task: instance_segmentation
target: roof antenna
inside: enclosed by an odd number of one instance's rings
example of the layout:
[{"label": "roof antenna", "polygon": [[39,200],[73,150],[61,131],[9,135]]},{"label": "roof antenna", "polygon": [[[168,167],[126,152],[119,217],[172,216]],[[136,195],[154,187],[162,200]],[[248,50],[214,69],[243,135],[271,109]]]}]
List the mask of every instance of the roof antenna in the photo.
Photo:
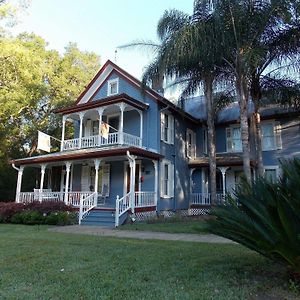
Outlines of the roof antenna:
[{"label": "roof antenna", "polygon": [[117,49],[115,49],[115,63],[117,63]]}]

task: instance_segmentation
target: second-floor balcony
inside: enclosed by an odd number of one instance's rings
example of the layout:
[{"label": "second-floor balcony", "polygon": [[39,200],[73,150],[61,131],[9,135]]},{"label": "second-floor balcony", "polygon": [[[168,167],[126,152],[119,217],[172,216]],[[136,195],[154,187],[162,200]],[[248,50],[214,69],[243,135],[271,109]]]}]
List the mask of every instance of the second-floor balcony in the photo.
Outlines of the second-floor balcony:
[{"label": "second-floor balcony", "polygon": [[129,146],[142,147],[142,138],[134,135],[123,132],[116,132],[114,133],[109,133],[106,138],[101,135],[95,135],[79,138],[64,140],[62,148],[63,151],[68,150],[72,150],[88,148],[108,147],[113,146],[123,146],[121,145]]},{"label": "second-floor balcony", "polygon": [[[60,110],[59,113],[63,113],[63,121],[62,132],[61,151],[68,151],[81,149],[94,148],[120,147],[124,146],[143,147],[143,115],[148,106],[131,98],[126,95],[120,95],[120,96],[87,103]],[[68,138],[65,137],[66,125],[67,120],[73,124],[73,137],[69,135]]]}]

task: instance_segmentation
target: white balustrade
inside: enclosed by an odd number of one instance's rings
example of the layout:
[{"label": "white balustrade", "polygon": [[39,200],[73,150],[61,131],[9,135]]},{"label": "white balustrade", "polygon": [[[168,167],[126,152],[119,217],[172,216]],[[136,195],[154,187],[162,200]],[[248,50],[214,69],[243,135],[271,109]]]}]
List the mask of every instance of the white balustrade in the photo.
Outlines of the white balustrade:
[{"label": "white balustrade", "polygon": [[[192,193],[191,196],[191,200],[190,204],[195,205],[211,205],[211,194],[209,193]],[[221,203],[224,202],[224,195],[219,193],[217,193],[216,196],[217,203]]]},{"label": "white balustrade", "polygon": [[117,195],[116,202],[116,206],[115,221],[115,225],[116,227],[119,226],[119,219],[124,213],[130,209],[130,205],[131,191],[124,196],[125,197],[120,198]]},{"label": "white balustrade", "polygon": [[133,146],[140,147],[142,146],[142,142],[140,137],[132,135],[127,133],[123,133],[123,142],[125,145],[129,145]]},{"label": "white balustrade", "polygon": [[44,201],[63,201],[64,192],[50,192],[46,190],[43,190],[41,193],[41,197],[39,197],[40,193],[38,189],[33,192],[23,192],[19,193],[19,202],[22,203],[30,203],[35,201],[39,201],[41,199],[42,203]]},{"label": "white balustrade", "polygon": [[100,136],[99,135],[95,135],[93,136],[83,137],[82,140],[81,144],[81,148],[91,148],[98,147],[99,145],[99,140]]},{"label": "white balustrade", "polygon": [[[96,203],[97,193],[91,193],[90,195],[84,198],[82,194],[81,197],[80,198],[79,215],[79,224],[81,224],[82,219],[85,217],[88,212],[96,206]],[[85,193],[81,193],[83,194]]]},{"label": "white balustrade", "polygon": [[72,205],[74,207],[80,207],[80,201],[81,199],[85,199],[95,193],[91,192],[69,192],[68,195],[68,205]]},{"label": "white balustrade", "polygon": [[63,150],[71,150],[78,149],[79,147],[79,140],[77,137],[76,139],[72,139],[66,140],[63,141]]},{"label": "white balustrade", "polygon": [[155,192],[135,192],[135,207],[144,207],[155,206]]}]

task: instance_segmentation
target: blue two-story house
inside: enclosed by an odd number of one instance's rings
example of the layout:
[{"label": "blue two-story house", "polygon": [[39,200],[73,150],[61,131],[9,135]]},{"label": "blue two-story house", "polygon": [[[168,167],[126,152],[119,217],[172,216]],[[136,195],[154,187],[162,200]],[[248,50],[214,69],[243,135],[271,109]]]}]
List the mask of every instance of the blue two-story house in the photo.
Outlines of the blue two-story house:
[{"label": "blue two-story house", "polygon": [[[61,201],[79,208],[79,224],[103,224],[119,226],[131,212],[137,217],[153,216],[158,212],[182,211],[189,212],[197,210],[210,204],[207,147],[207,135],[205,117],[205,107],[199,98],[188,99],[182,109],[166,99],[159,92],[149,88],[142,90],[140,81],[110,61],[107,61],[79,97],[74,105],[55,112],[62,116],[62,128],[61,147],[59,152],[22,159],[13,160],[14,167],[18,169],[18,177],[16,195],[16,202],[48,201]],[[217,179],[218,199],[224,197],[225,193],[233,191],[242,173],[241,142],[238,122],[238,105],[234,103],[219,113],[216,127],[217,159]],[[271,179],[276,178],[280,172],[278,158],[294,156],[300,156],[298,144],[300,135],[298,115],[292,117],[284,111],[271,108],[262,111],[262,124],[265,173]],[[39,182],[33,192],[22,192],[22,182],[23,170],[28,167],[40,169]],[[255,162],[253,158],[252,165],[255,173]],[[72,132],[73,136],[68,136]]]}]

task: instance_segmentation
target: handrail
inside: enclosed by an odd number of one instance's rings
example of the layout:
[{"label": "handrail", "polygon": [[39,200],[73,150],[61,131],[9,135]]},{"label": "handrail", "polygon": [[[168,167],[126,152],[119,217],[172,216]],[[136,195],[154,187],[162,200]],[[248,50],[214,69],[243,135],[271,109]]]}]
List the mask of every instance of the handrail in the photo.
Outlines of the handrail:
[{"label": "handrail", "polygon": [[130,209],[130,205],[131,191],[124,196],[125,197],[120,198],[117,195],[116,201],[116,205],[115,222],[115,227],[118,227],[119,225],[119,219],[124,213]]},{"label": "handrail", "polygon": [[[201,205],[211,205],[211,194],[209,193],[192,193],[191,195],[191,199],[190,204]],[[223,194],[217,193],[216,196],[217,203],[221,203],[224,202],[224,198],[225,198]]]},{"label": "handrail", "polygon": [[97,193],[93,192],[95,193],[93,193],[87,197],[84,198],[81,194],[80,201],[79,218],[79,225],[81,224],[82,220],[87,214],[89,211],[95,207],[96,207]]}]

